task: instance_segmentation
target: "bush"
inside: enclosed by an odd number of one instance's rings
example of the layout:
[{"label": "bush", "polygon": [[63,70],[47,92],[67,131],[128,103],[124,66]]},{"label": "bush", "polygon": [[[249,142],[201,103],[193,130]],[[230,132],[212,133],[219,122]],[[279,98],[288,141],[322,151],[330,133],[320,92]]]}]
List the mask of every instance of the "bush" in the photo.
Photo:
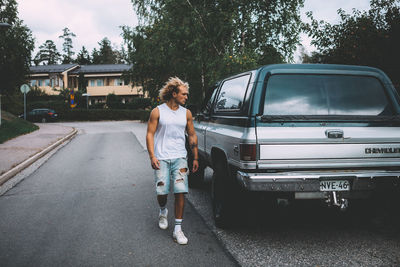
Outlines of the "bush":
[{"label": "bush", "polygon": [[132,102],[132,109],[142,109],[151,108],[152,104],[152,102],[150,98],[134,98]]},{"label": "bush", "polygon": [[33,109],[44,108],[49,108],[55,110],[57,113],[66,111],[70,110],[69,104],[62,101],[57,101],[53,100],[51,101],[37,101],[29,103],[27,103],[27,112]]},{"label": "bush", "polygon": [[121,97],[114,94],[108,94],[107,96],[106,103],[108,108],[115,109],[119,109],[123,108],[124,104],[122,102]]},{"label": "bush", "polygon": [[134,120],[147,121],[149,117],[150,111],[142,110],[125,110],[119,109],[121,110],[105,109],[75,109],[65,112],[59,112],[59,119],[62,121],[89,121],[112,120]]},{"label": "bush", "polygon": [[91,105],[90,104],[89,109],[104,109],[105,107],[105,103],[95,103]]},{"label": "bush", "polygon": [[40,128],[34,124],[19,118],[7,112],[3,111],[2,112],[2,120],[0,128],[0,144],[8,140],[23,134],[29,133],[38,129]]},{"label": "bush", "polygon": [[24,107],[24,102],[23,95],[19,94],[15,94],[17,95],[5,95],[1,96],[1,109],[5,111],[7,111],[15,115],[19,115],[19,114],[23,113]]}]

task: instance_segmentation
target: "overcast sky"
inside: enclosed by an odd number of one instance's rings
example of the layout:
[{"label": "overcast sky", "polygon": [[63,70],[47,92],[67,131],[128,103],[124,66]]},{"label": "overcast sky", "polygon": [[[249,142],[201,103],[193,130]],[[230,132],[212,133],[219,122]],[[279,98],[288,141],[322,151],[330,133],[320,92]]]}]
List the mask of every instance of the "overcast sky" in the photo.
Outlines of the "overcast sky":
[{"label": "overcast sky", "polygon": [[[124,25],[131,26],[137,26],[137,17],[134,12],[132,4],[130,0],[17,0],[19,7],[19,16],[32,31],[36,40],[35,45],[35,54],[39,46],[47,40],[52,40],[56,43],[58,51],[62,52],[62,40],[58,38],[62,33],[63,28],[68,27],[76,36],[73,40],[74,50],[77,54],[83,45],[91,52],[94,48],[98,48],[98,42],[105,37],[109,38],[113,45],[119,48],[123,41],[121,36],[121,32],[120,26]],[[307,21],[305,14],[306,11],[313,11],[315,19],[324,20],[333,23],[340,21],[336,11],[341,8],[349,13],[354,8],[361,10],[365,10],[369,9],[369,0],[305,0],[304,8],[300,11],[303,21]],[[301,35],[302,43],[310,53],[313,49],[309,44],[310,40],[307,36]]]}]

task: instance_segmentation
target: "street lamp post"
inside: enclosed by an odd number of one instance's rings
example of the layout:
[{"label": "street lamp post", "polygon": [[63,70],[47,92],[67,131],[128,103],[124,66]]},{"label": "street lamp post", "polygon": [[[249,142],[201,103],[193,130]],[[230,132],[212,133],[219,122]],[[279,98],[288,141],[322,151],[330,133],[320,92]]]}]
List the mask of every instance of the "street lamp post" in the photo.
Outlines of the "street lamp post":
[{"label": "street lamp post", "polygon": [[[7,23],[0,22],[0,30],[5,29],[5,30],[11,27],[11,25]],[[2,120],[1,113],[1,89],[0,91],[0,127],[1,125]],[[2,65],[0,68],[0,72],[3,68],[3,67]],[[1,84],[0,86],[2,86]]]},{"label": "street lamp post", "polygon": [[87,99],[86,103],[87,101],[87,111],[88,109],[88,99],[90,95],[89,93],[85,93],[83,94],[82,95],[82,96],[86,96],[86,101]]}]

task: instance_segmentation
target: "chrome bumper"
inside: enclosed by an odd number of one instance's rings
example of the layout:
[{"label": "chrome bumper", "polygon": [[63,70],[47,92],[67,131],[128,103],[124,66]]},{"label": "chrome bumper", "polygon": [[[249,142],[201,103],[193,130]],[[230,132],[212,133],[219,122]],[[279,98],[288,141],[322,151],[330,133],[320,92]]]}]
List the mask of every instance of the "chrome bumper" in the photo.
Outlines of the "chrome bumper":
[{"label": "chrome bumper", "polygon": [[237,178],[240,184],[249,191],[260,191],[283,192],[320,192],[320,181],[327,180],[349,180],[351,187],[351,192],[356,191],[373,191],[379,183],[393,184],[393,186],[398,186],[400,183],[400,171],[344,171],[296,172],[266,173],[248,173],[241,171],[237,171]]}]

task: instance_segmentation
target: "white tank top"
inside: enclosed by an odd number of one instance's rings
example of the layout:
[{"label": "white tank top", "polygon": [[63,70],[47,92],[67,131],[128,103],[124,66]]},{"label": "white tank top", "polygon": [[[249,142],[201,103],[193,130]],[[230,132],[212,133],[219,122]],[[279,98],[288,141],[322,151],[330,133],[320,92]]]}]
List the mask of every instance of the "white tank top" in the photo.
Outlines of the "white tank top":
[{"label": "white tank top", "polygon": [[161,160],[179,158],[186,157],[187,153],[185,146],[185,133],[187,121],[186,112],[186,108],[181,106],[176,110],[170,109],[165,103],[158,106],[159,114],[159,119],[157,128],[155,133],[154,144],[154,150],[156,158]]}]

